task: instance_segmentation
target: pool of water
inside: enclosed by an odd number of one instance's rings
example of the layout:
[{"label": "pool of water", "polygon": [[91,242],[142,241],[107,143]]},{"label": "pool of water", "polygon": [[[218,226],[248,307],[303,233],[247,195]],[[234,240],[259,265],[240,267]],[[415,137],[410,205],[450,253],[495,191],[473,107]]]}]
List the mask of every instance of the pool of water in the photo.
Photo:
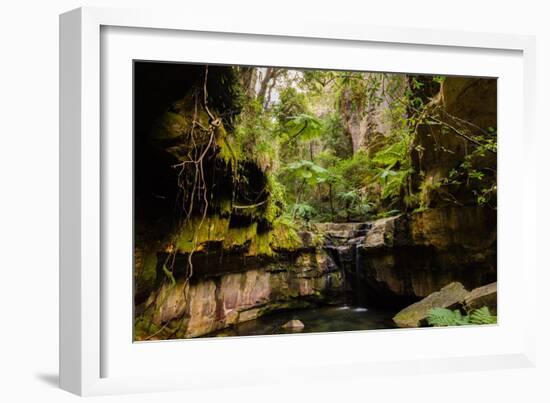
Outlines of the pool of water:
[{"label": "pool of water", "polygon": [[[249,321],[203,336],[207,337],[242,336],[305,333],[330,332],[395,328],[392,319],[396,312],[376,309],[364,308],[342,305],[278,312],[266,315],[254,320]],[[304,324],[304,328],[300,330],[284,329],[283,325],[292,319],[298,319]]]}]

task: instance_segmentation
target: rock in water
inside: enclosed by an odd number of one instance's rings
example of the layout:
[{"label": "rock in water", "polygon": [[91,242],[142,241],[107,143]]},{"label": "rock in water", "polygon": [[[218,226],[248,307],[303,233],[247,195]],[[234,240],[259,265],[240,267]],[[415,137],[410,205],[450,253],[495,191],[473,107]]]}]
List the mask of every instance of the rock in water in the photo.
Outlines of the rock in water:
[{"label": "rock in water", "polygon": [[497,315],[497,282],[495,282],[475,289],[470,292],[464,299],[464,304],[469,311],[480,308],[484,306],[488,307],[492,315]]},{"label": "rock in water", "polygon": [[287,322],[281,327],[284,329],[296,331],[299,331],[303,329],[304,327],[304,323],[299,320],[295,319]]},{"label": "rock in water", "polygon": [[444,287],[439,291],[433,293],[420,301],[413,304],[405,308],[396,314],[393,319],[394,323],[399,327],[409,328],[421,326],[422,322],[426,320],[429,311],[433,308],[450,308],[459,307],[459,303],[463,301],[468,294],[468,292],[460,282],[453,282]]}]

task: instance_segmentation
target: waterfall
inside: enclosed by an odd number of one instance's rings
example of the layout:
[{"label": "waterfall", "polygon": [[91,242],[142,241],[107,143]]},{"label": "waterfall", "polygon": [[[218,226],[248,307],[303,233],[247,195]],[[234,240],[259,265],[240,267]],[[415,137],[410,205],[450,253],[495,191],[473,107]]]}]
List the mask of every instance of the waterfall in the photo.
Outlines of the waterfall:
[{"label": "waterfall", "polygon": [[361,277],[361,267],[360,263],[361,259],[359,248],[364,241],[367,231],[371,228],[371,223],[327,223],[322,225],[326,236],[326,250],[333,258],[336,264],[342,271],[346,304],[351,306],[360,307],[364,307],[366,298],[362,284]]}]

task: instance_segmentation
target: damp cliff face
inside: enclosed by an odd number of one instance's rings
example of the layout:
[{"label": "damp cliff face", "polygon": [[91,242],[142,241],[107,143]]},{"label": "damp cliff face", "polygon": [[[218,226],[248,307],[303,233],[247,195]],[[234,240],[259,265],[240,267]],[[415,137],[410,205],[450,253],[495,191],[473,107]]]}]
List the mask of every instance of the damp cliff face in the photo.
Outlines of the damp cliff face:
[{"label": "damp cliff face", "polygon": [[[172,65],[162,66],[144,64],[137,73],[137,79],[145,83],[138,97],[143,104],[136,105],[136,159],[142,161],[136,174],[136,201],[134,262],[135,294],[135,336],[137,340],[197,337],[231,325],[254,319],[270,311],[329,303],[342,294],[343,279],[341,271],[324,250],[321,233],[299,232],[297,226],[281,215],[281,200],[267,170],[270,164],[262,159],[263,164],[249,154],[251,145],[243,142],[233,133],[232,116],[239,114],[238,91],[232,91],[237,79],[232,68],[190,69]],[[159,77],[163,77],[170,85],[157,87]]]},{"label": "damp cliff face", "polygon": [[274,197],[270,179],[265,169],[247,155],[245,144],[241,144],[233,133],[234,118],[240,113],[238,78],[233,68],[220,66],[210,67],[152,63],[138,63],[136,67],[136,136],[135,156],[136,162],[135,201],[135,302],[138,307],[165,281],[175,281],[182,277],[203,276],[215,271],[216,260],[205,263],[209,256],[230,256],[242,255],[253,260],[271,258],[280,251],[292,252],[303,243],[289,222],[280,220],[280,201]]},{"label": "damp cliff face", "polygon": [[459,208],[449,207],[429,210],[409,215],[404,215],[376,221],[367,235],[365,241],[358,249],[360,267],[358,271],[367,300],[372,304],[400,307],[427,296],[456,280],[471,289],[496,281],[497,272],[496,249],[496,212],[490,208],[468,207]]},{"label": "damp cliff face", "polygon": [[141,340],[150,340],[172,338],[185,338],[201,336],[226,327],[251,320],[277,310],[313,307],[321,303],[337,302],[342,294],[343,282],[343,273],[323,248],[303,248],[280,260],[249,261],[241,256],[239,266],[224,267],[225,258],[217,256],[219,264],[218,273],[198,276],[188,281],[179,278],[173,284],[165,283],[149,297],[145,305],[144,311],[136,324],[136,339]]}]

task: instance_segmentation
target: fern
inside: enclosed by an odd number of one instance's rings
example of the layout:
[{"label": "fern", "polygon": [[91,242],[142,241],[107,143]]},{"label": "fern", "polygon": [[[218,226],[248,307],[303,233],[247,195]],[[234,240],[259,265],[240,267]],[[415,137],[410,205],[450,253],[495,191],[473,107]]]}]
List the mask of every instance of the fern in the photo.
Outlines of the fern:
[{"label": "fern", "polygon": [[373,157],[372,162],[379,166],[389,169],[393,168],[397,163],[401,163],[406,157],[407,146],[407,142],[404,140],[395,143],[386,148],[381,150],[377,152],[375,156]]},{"label": "fern", "polygon": [[487,306],[483,307],[475,310],[470,314],[470,323],[479,325],[488,324],[497,324],[497,317],[491,314]]},{"label": "fern", "polygon": [[469,323],[468,315],[464,316],[461,314],[459,310],[451,310],[443,308],[432,308],[428,314],[427,321],[429,325],[434,326],[452,326],[465,325]]},{"label": "fern", "polygon": [[430,326],[456,326],[473,324],[478,325],[493,324],[497,323],[497,317],[492,315],[489,310],[485,305],[484,307],[477,309],[466,315],[461,314],[460,310],[453,310],[442,308],[432,308],[428,313],[427,321]]}]

